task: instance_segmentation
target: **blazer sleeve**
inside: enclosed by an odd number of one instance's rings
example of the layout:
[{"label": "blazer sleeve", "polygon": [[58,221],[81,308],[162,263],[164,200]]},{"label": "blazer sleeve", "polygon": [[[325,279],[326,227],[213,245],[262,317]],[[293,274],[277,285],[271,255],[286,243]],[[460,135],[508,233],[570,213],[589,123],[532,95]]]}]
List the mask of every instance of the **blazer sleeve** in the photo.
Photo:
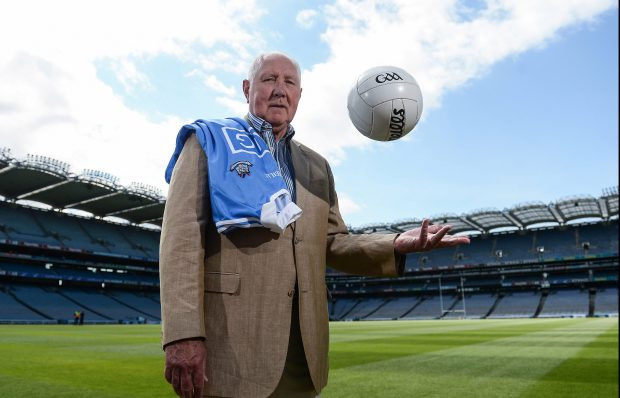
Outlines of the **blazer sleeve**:
[{"label": "blazer sleeve", "polygon": [[329,165],[326,161],[329,186],[329,209],[327,239],[327,266],[351,274],[367,276],[403,276],[406,256],[394,253],[394,241],[399,234],[362,234],[356,235],[350,234],[340,214],[333,176]]},{"label": "blazer sleeve", "polygon": [[190,338],[204,338],[204,283],[205,227],[210,215],[210,207],[206,190],[207,166],[206,156],[200,146],[196,137],[192,134],[187,140],[172,173],[163,219],[160,242],[159,274],[160,278],[160,296],[162,320],[162,346],[175,341]]}]

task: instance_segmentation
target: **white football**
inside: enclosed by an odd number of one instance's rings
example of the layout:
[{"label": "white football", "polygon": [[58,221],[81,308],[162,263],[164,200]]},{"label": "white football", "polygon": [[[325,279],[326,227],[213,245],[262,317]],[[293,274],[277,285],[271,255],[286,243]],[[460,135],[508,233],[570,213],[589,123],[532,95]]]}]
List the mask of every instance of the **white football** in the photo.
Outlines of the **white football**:
[{"label": "white football", "polygon": [[422,113],[423,103],[420,87],[412,75],[400,68],[392,66],[379,66],[367,70],[358,77],[350,91],[348,97],[347,106],[350,119],[357,130],[369,138],[380,141],[387,141],[396,140],[406,135],[416,126]]}]

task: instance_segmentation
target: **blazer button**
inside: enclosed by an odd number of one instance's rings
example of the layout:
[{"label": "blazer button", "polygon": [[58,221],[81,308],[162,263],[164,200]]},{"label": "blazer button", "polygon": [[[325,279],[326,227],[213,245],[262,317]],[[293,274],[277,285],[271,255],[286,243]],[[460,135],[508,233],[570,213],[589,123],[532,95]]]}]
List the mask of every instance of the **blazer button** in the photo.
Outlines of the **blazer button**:
[{"label": "blazer button", "polygon": [[299,244],[301,242],[301,238],[300,238],[296,236],[294,239],[294,243],[297,244]]},{"label": "blazer button", "polygon": [[294,293],[295,293],[294,289],[290,289],[292,290],[289,290],[287,294],[289,297],[293,297]]}]

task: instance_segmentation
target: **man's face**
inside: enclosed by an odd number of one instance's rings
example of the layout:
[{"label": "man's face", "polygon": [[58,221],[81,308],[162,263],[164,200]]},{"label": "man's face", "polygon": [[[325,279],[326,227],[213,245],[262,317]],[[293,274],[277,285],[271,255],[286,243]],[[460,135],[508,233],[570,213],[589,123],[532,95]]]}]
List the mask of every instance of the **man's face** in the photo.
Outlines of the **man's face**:
[{"label": "man's face", "polygon": [[301,94],[300,79],[295,66],[287,57],[277,56],[270,56],[265,59],[252,82],[244,79],[243,90],[249,103],[249,109],[251,113],[269,122],[273,127],[275,133],[285,131],[289,123],[293,120]]}]

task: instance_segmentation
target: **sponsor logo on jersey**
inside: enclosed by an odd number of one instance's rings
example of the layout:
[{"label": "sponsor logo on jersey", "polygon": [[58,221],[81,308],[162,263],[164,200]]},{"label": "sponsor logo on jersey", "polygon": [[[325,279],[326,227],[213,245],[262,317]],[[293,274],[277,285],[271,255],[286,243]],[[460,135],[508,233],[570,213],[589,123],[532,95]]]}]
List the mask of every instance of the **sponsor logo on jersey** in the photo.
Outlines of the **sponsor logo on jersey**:
[{"label": "sponsor logo on jersey", "polygon": [[269,179],[275,178],[277,177],[281,177],[281,172],[279,171],[275,171],[273,172],[265,173],[265,177]]},{"label": "sponsor logo on jersey", "polygon": [[225,139],[229,149],[232,154],[246,153],[260,157],[262,157],[269,152],[268,148],[258,133],[252,128],[248,133],[245,130],[228,127],[223,127],[221,131]]}]

